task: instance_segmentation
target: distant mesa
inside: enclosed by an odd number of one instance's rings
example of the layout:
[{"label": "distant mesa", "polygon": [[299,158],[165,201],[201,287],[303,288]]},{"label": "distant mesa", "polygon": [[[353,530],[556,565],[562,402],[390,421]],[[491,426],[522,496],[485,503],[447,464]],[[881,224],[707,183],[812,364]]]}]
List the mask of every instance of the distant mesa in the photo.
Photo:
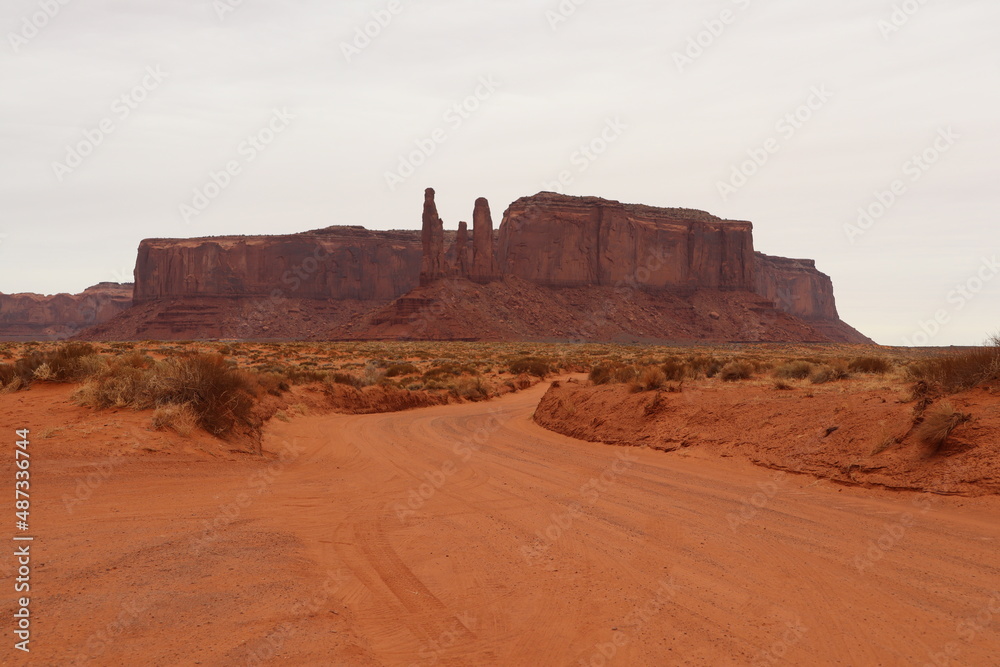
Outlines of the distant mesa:
[{"label": "distant mesa", "polygon": [[108,321],[132,306],[133,284],[101,283],[75,295],[63,294],[48,296],[33,294],[0,294],[0,341],[59,340],[75,336],[86,328]]},{"label": "distant mesa", "polygon": [[[592,197],[576,197],[546,192],[512,202],[496,231],[487,199],[474,201],[471,234],[466,221],[447,231],[438,211],[433,188],[425,191],[421,230],[374,231],[355,226],[337,226],[291,235],[142,240],[139,247],[131,302],[125,286],[115,287],[117,296],[96,310],[81,338],[116,340],[151,339],[381,339],[678,342],[703,341],[872,342],[839,319],[831,280],[810,261],[773,257],[754,251],[751,222],[723,220],[702,211],[633,205]],[[0,336],[72,335],[77,317],[56,309],[39,308],[29,315],[23,306],[13,307],[15,296],[0,296]]]}]

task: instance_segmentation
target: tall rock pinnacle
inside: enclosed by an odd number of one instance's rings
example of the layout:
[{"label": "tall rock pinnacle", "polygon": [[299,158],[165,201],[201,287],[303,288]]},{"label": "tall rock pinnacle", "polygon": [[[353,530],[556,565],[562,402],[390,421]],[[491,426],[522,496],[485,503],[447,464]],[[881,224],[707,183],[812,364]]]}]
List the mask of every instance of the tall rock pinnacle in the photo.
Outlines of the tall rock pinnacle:
[{"label": "tall rock pinnacle", "polygon": [[472,249],[469,244],[468,223],[461,220],[455,242],[455,269],[458,276],[464,277],[468,277],[471,271],[473,262],[472,255]]},{"label": "tall rock pinnacle", "polygon": [[420,281],[420,285],[425,285],[445,275],[444,256],[444,239],[443,222],[439,217],[435,202],[435,192],[431,187],[425,190],[425,198],[422,223],[422,240],[423,254]]},{"label": "tall rock pinnacle", "polygon": [[473,264],[470,277],[474,281],[484,283],[495,280],[499,277],[496,259],[494,254],[493,231],[493,225],[489,203],[485,198],[478,198],[475,204],[473,223]]}]

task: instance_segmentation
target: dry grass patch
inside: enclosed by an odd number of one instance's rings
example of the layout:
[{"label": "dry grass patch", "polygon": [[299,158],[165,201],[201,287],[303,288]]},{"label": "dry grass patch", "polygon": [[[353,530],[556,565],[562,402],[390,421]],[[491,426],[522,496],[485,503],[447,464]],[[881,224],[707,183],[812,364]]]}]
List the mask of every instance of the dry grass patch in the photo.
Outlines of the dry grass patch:
[{"label": "dry grass patch", "polygon": [[970,415],[956,411],[952,404],[948,402],[943,402],[925,411],[922,423],[916,428],[915,435],[917,442],[924,447],[928,454],[937,453],[944,445],[955,428],[971,419]]}]

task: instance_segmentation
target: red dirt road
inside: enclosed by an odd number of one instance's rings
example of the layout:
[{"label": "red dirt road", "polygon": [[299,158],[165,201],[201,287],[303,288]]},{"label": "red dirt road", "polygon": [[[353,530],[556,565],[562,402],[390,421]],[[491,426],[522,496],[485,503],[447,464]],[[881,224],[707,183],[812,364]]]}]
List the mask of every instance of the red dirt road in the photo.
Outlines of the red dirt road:
[{"label": "red dirt road", "polygon": [[[30,660],[8,646],[1,651],[5,664],[204,665],[274,664],[343,665],[1000,665],[1000,498],[972,499],[844,488],[822,480],[780,474],[737,461],[686,451],[669,454],[581,442],[546,431],[530,420],[545,385],[495,401],[383,415],[302,417],[270,425],[264,448],[285,455],[268,463],[137,456],[115,465],[88,498],[67,511],[63,498],[96,469],[89,460],[59,458],[53,451],[34,459],[33,633]],[[13,609],[10,593],[2,611],[9,628]]]}]

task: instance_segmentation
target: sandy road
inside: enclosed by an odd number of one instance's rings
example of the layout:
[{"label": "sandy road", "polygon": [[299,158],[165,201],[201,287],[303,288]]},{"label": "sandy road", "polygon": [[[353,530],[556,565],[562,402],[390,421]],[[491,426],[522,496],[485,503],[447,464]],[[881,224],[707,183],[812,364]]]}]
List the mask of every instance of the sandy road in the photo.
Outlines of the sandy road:
[{"label": "sandy road", "polygon": [[[585,443],[547,432],[529,420],[543,386],[498,401],[383,415],[307,417],[273,425],[264,444],[287,455],[269,465],[131,463],[71,515],[50,519],[40,530],[50,536],[38,587],[51,590],[39,606],[37,664],[64,664],[74,656],[100,664],[140,664],[629,665],[999,665],[1000,656],[1000,501],[848,489],[806,477],[787,476],[692,450],[671,454]],[[53,498],[72,484],[75,471],[45,468]],[[128,605],[134,608],[123,627],[113,625]],[[223,506],[240,506],[219,521]]]}]

